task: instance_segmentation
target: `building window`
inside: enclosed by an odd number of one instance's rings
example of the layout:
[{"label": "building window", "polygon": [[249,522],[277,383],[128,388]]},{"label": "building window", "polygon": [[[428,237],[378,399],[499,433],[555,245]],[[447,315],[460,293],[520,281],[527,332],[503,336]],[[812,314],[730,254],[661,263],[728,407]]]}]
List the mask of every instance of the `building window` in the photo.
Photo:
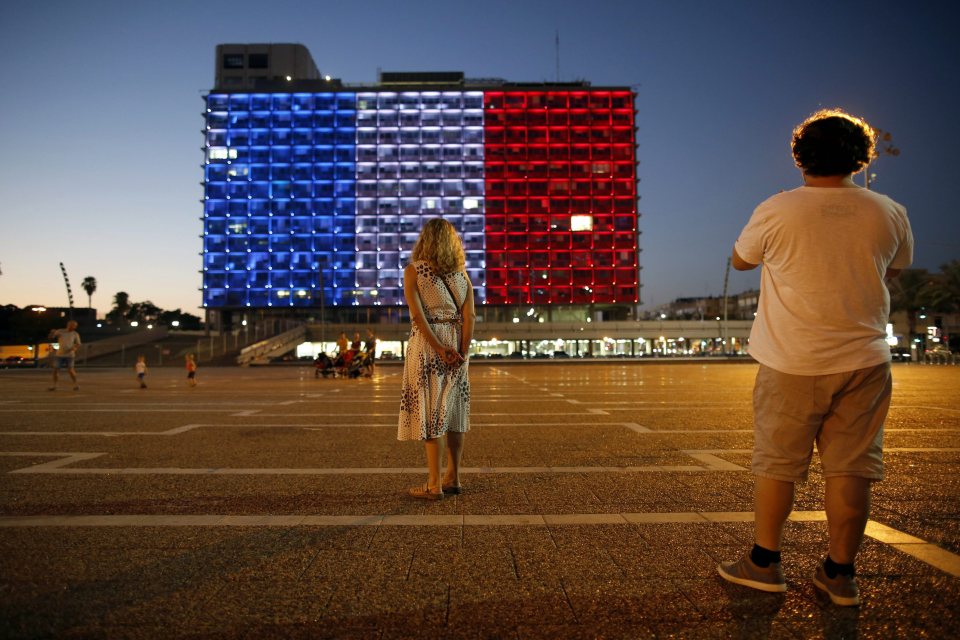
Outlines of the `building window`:
[{"label": "building window", "polygon": [[268,54],[259,53],[255,54],[252,53],[248,55],[248,67],[251,69],[264,69],[268,68],[268,63],[269,59]]},{"label": "building window", "polygon": [[585,231],[593,229],[593,220],[592,216],[584,215],[573,215],[571,218],[571,222],[570,227],[572,231]]},{"label": "building window", "polygon": [[236,159],[238,155],[237,153],[237,149],[233,148],[215,147],[210,147],[208,150],[208,160],[215,160]]},{"label": "building window", "polygon": [[223,54],[223,69],[240,69],[244,68],[244,54]]}]

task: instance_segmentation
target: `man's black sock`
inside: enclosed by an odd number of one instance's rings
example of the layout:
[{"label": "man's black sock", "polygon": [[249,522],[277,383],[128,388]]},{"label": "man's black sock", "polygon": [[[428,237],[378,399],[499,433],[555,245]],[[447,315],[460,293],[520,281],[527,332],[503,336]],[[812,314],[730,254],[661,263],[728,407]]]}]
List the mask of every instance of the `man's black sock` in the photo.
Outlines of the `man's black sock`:
[{"label": "man's black sock", "polygon": [[824,562],[824,570],[828,577],[832,579],[839,575],[849,576],[851,577],[855,576],[854,563],[846,564],[835,563],[828,554]]},{"label": "man's black sock", "polygon": [[781,552],[767,549],[755,544],[752,549],[750,555],[752,562],[758,566],[766,569],[772,563],[781,563]]}]

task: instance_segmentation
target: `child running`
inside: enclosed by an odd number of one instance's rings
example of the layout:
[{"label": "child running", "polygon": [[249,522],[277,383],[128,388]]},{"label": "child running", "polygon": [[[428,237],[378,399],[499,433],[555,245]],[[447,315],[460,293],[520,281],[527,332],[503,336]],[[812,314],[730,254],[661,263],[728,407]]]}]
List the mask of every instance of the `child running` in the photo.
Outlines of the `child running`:
[{"label": "child running", "polygon": [[190,387],[195,387],[197,383],[196,378],[197,365],[194,354],[190,353],[185,356],[188,383]]},{"label": "child running", "polygon": [[145,378],[147,367],[144,355],[138,355],[137,361],[135,365],[135,369],[140,388],[144,389],[148,387],[145,383]]}]

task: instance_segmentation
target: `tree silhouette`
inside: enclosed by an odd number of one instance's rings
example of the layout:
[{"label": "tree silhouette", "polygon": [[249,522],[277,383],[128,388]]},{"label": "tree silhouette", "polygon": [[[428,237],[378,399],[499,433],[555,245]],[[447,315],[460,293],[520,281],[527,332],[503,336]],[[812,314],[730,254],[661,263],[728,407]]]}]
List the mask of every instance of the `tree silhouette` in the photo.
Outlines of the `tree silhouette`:
[{"label": "tree silhouette", "polygon": [[864,170],[864,186],[869,189],[873,177],[870,172],[871,166],[878,160],[881,155],[899,156],[901,151],[892,143],[892,133],[879,129],[874,129],[877,136],[874,149]]},{"label": "tree silhouette", "polygon": [[88,309],[92,307],[92,294],[96,291],[97,287],[97,282],[95,278],[91,276],[86,276],[83,280],[81,284],[81,288],[85,291],[88,296]]},{"label": "tree silhouette", "polygon": [[129,320],[134,320],[140,322],[152,322],[157,319],[162,310],[150,301],[144,301],[131,304],[125,318]]},{"label": "tree silhouette", "polygon": [[124,319],[130,308],[129,294],[125,292],[121,291],[116,293],[114,297],[113,308],[105,317],[113,324],[122,324]]},{"label": "tree silhouette", "polygon": [[930,304],[934,279],[926,269],[905,269],[890,283],[891,305],[891,311],[903,311],[907,314],[908,329],[911,341],[916,332],[916,328],[918,312]]},{"label": "tree silhouette", "polygon": [[934,278],[927,292],[927,301],[930,308],[938,312],[951,313],[960,311],[960,260],[955,260],[941,266],[941,273]]}]

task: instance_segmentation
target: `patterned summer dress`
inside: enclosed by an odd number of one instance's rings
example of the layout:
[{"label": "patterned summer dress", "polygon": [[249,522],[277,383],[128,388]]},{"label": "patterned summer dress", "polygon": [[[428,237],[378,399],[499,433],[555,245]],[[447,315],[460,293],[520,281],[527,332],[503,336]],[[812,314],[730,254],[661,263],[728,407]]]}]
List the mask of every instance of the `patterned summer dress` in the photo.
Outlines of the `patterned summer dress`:
[{"label": "patterned summer dress", "polygon": [[[467,361],[457,367],[449,367],[430,345],[417,328],[413,324],[406,352],[403,373],[398,435],[398,440],[423,440],[443,436],[447,431],[464,432],[469,431],[470,390]],[[445,345],[458,350],[462,327],[458,313],[468,291],[468,280],[465,272],[447,274],[444,279],[456,297],[454,301],[442,280],[425,261],[414,262],[417,275],[417,286],[426,317],[435,335]]]}]

